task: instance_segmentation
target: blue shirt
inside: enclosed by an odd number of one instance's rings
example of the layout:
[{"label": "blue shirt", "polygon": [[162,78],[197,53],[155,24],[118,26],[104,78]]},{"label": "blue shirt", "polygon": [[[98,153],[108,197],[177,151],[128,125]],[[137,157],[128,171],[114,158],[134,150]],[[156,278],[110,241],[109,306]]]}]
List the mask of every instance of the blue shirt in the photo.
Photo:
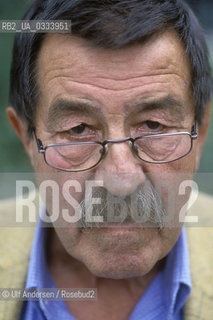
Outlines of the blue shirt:
[{"label": "blue shirt", "polygon": [[[129,318],[129,320],[183,320],[183,307],[191,291],[191,283],[188,252],[185,228],[183,228],[177,242],[166,258],[166,264],[162,271],[159,272],[136,305]],[[27,278],[26,288],[56,288],[47,266],[45,259],[45,231],[40,220],[36,229]],[[24,306],[20,320],[56,320],[60,319],[65,320],[76,320],[69,312],[64,301],[46,301],[40,300],[38,301],[27,301]]]}]

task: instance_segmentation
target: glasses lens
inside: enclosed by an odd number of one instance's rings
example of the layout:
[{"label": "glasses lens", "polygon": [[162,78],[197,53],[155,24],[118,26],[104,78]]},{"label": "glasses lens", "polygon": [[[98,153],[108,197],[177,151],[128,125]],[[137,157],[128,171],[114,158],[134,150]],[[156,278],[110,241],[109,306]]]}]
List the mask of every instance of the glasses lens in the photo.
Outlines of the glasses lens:
[{"label": "glasses lens", "polygon": [[88,144],[79,144],[73,145],[69,144],[63,145],[50,146],[46,149],[45,158],[47,163],[51,166],[59,169],[71,171],[85,170],[90,168],[97,164],[100,160],[102,155],[102,150],[103,150],[102,146],[96,143],[90,143]]},{"label": "glasses lens", "polygon": [[165,135],[157,136],[150,137],[152,136],[140,138],[135,141],[135,145],[137,149],[137,155],[143,160],[151,162],[166,162],[173,161],[187,154],[191,149],[191,139],[190,135],[182,133],[184,134]]}]

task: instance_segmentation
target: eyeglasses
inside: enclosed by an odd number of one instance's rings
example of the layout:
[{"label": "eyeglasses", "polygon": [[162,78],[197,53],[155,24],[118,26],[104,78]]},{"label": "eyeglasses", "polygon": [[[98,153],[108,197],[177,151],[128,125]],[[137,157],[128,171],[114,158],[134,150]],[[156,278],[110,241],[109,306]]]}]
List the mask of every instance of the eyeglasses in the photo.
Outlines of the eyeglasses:
[{"label": "eyeglasses", "polygon": [[36,137],[35,129],[34,133],[39,153],[43,154],[46,164],[55,169],[71,172],[78,172],[91,169],[98,165],[106,155],[110,144],[115,143],[121,143],[128,142],[134,155],[139,159],[145,162],[155,164],[160,164],[172,162],[182,158],[189,154],[191,152],[193,145],[193,140],[197,139],[197,135],[196,122],[192,127],[191,132],[181,132],[149,135],[141,136],[134,138],[129,137],[127,138],[116,140],[106,140],[102,142],[96,141],[75,142],[71,143],[50,144],[44,147],[40,139]]}]

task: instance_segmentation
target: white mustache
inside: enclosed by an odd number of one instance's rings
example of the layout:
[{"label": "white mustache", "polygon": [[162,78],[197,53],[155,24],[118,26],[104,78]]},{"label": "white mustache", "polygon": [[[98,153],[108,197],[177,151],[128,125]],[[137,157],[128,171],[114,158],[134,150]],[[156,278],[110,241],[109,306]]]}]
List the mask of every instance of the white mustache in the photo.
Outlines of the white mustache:
[{"label": "white mustache", "polygon": [[164,225],[165,212],[162,205],[162,201],[159,194],[150,182],[138,187],[132,194],[125,197],[114,196],[107,190],[103,187],[97,187],[93,189],[92,197],[101,199],[101,203],[92,206],[92,215],[97,216],[103,217],[103,222],[88,222],[86,218],[87,211],[86,208],[86,203],[88,203],[85,198],[81,201],[79,205],[82,213],[82,217],[80,221],[79,227],[84,228],[90,229],[94,227],[103,227],[108,224],[116,226],[125,226],[125,224],[137,226],[148,225],[148,224],[153,227],[153,225],[160,229],[162,229]]}]

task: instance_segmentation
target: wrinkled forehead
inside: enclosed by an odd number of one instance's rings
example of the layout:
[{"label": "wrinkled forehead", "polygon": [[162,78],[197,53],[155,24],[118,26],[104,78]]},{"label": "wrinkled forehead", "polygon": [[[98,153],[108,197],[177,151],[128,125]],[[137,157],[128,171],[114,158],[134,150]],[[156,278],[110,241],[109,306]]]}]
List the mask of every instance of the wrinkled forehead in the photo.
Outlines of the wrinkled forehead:
[{"label": "wrinkled forehead", "polygon": [[[189,74],[189,67],[186,55],[182,44],[176,32],[172,30],[162,33],[153,35],[147,42],[133,44],[119,49],[107,49],[95,46],[90,42],[84,39],[74,36],[58,34],[50,34],[46,36],[39,54],[39,67],[39,72],[42,77],[44,73],[63,66],[66,68],[72,68],[72,74],[75,75],[76,73],[80,76],[90,72],[109,73],[119,79],[136,71],[141,74],[142,69],[145,65],[148,68],[165,68],[170,65],[176,66],[179,68],[183,68],[187,77]],[[140,65],[141,69],[137,70]],[[185,67],[187,63],[188,68]],[[80,65],[81,70],[78,69]],[[144,68],[144,75],[146,71]],[[120,74],[117,74],[119,70]]]},{"label": "wrinkled forehead", "polygon": [[[143,44],[139,43],[115,50],[111,49],[100,48],[81,38],[60,34],[46,36],[38,57],[38,83],[40,90],[42,103],[47,108],[59,97],[61,98],[73,95],[82,98],[90,98],[103,104],[107,101],[106,106],[113,100],[116,108],[127,103],[140,95],[144,96],[151,95],[156,91],[160,96],[161,92],[169,91],[164,95],[174,95],[175,99],[183,100],[190,90],[190,74],[188,61],[182,44],[177,35],[174,31],[167,31],[162,34],[153,36]],[[123,112],[122,106],[119,111]],[[110,109],[112,112],[112,103]]]}]

